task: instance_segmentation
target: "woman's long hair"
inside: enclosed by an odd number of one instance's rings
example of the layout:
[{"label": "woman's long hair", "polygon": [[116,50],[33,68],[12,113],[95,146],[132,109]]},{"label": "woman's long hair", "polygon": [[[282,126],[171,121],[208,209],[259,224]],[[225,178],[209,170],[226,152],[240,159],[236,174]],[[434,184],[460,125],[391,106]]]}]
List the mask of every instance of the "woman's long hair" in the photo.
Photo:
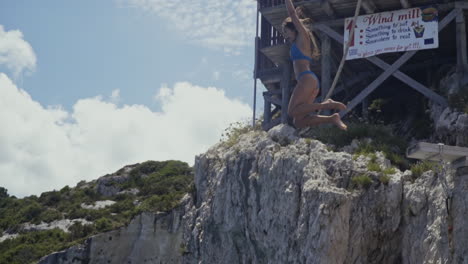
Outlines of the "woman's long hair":
[{"label": "woman's long hair", "polygon": [[[312,27],[313,22],[311,18],[305,18],[305,17],[304,13],[301,7],[297,7],[296,10],[301,22],[305,25],[311,41],[312,43],[312,55],[311,53],[312,58],[316,60],[320,59],[321,54],[320,53],[320,49],[316,38],[312,31],[308,29]],[[297,33],[298,35],[298,32],[290,17],[288,17],[283,21],[282,26],[283,28],[287,28]]]}]

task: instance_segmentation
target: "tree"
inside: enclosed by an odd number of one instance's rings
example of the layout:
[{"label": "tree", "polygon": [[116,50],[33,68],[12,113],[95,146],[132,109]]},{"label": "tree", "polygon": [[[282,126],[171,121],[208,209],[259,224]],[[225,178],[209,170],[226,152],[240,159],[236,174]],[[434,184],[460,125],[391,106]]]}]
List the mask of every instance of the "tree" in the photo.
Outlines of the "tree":
[{"label": "tree", "polygon": [[0,187],[0,199],[4,198],[8,198],[9,197],[7,189],[3,187]]}]

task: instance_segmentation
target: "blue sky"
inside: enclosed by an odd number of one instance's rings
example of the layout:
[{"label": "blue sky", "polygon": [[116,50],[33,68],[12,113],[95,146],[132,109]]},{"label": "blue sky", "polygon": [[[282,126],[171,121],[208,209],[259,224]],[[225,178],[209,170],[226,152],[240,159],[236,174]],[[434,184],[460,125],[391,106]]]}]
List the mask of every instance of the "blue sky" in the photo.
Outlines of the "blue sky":
[{"label": "blue sky", "polygon": [[[220,86],[226,91],[227,96],[240,98],[250,103],[252,83],[253,57],[253,40],[240,48],[241,55],[235,55],[222,49],[227,45],[206,45],[198,43],[185,36],[186,30],[178,30],[176,25],[169,19],[162,17],[157,13],[129,1],[102,0],[98,1],[85,0],[81,1],[57,1],[5,0],[1,3],[0,15],[2,24],[7,31],[17,29],[23,33],[25,40],[31,44],[37,57],[36,71],[22,80],[21,85],[34,98],[40,102],[49,105],[59,104],[68,107],[74,104],[77,99],[98,94],[107,95],[113,90],[120,89],[120,95],[128,104],[139,103],[152,106],[150,95],[162,84],[172,84],[179,81],[187,81],[204,86]],[[249,26],[247,22],[238,26]]]},{"label": "blue sky", "polygon": [[21,196],[73,185],[80,180],[90,180],[114,171],[127,164],[149,160],[179,159],[193,164],[195,155],[203,152],[218,141],[223,130],[228,124],[251,117],[253,82],[252,81],[256,2],[252,0],[99,0],[62,1],[2,0],[0,4],[0,113],[0,121],[5,127],[0,133],[0,186],[6,187],[11,194]]}]

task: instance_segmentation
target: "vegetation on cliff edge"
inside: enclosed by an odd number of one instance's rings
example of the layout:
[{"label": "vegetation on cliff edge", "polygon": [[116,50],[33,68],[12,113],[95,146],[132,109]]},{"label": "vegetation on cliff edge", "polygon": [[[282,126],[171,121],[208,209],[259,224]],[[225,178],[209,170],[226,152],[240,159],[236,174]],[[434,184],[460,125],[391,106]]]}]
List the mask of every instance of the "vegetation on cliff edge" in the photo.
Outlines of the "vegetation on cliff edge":
[{"label": "vegetation on cliff edge", "polygon": [[[36,261],[43,256],[67,248],[76,243],[80,243],[90,236],[102,232],[118,228],[129,223],[134,216],[144,211],[156,212],[161,211],[169,211],[178,205],[182,197],[193,188],[193,170],[186,163],[178,161],[167,161],[161,162],[150,161],[135,165],[132,169],[126,181],[120,183],[110,182],[124,192],[110,197],[104,197],[96,191],[97,182],[86,183],[81,181],[75,189],[66,186],[60,190],[56,190],[42,193],[39,197],[33,195],[21,199],[8,195],[7,190],[0,187],[0,238],[3,233],[17,234],[17,237],[0,242],[0,264],[31,263]],[[69,232],[65,232],[59,229],[54,229],[42,231],[31,231],[24,228],[25,223],[33,224],[48,223],[58,220],[79,218],[87,220],[92,224],[75,223],[69,228]],[[100,209],[84,209],[81,204],[92,205],[95,201],[110,200],[116,202],[110,206]],[[132,189],[137,189],[139,193],[125,192]],[[123,174],[122,170],[114,174]]]}]

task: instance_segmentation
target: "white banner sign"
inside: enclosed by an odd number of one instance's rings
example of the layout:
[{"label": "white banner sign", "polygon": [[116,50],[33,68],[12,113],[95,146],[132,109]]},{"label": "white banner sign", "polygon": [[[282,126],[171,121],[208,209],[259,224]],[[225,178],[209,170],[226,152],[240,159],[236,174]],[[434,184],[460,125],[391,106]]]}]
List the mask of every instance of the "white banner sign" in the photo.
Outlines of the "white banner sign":
[{"label": "white banner sign", "polygon": [[[396,52],[437,48],[439,44],[438,35],[438,12],[436,8],[432,7],[427,7],[423,8],[414,8],[361,16],[357,17],[354,38],[351,42],[346,59],[348,60],[373,56],[383,53]],[[345,27],[344,38],[346,44],[349,40],[350,30],[352,26],[352,18],[345,19]]]}]

